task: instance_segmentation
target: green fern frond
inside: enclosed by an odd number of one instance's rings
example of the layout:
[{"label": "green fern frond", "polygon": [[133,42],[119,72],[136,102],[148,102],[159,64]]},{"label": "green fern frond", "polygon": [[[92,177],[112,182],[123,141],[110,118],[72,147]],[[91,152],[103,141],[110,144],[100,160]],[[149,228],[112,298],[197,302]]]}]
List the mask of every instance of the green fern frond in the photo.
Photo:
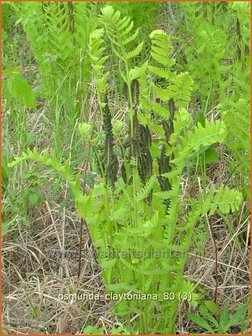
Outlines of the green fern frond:
[{"label": "green fern frond", "polygon": [[175,104],[178,108],[187,107],[188,104],[191,98],[191,94],[193,87],[193,83],[194,83],[191,77],[188,72],[184,72],[177,75],[172,81],[172,83],[170,89],[173,93],[172,97],[173,97]]},{"label": "green fern frond", "polygon": [[171,146],[174,146],[179,141],[179,137],[185,133],[192,128],[193,119],[190,113],[184,108],[183,108],[176,112],[176,113],[175,117],[173,121],[173,127],[174,131],[173,134],[171,134],[169,143],[170,141]]},{"label": "green fern frond", "polygon": [[201,146],[205,146],[207,147],[213,144],[218,143],[222,143],[226,137],[227,133],[226,127],[223,121],[206,121],[205,126],[202,126],[199,122],[192,132],[187,130],[186,137],[181,136],[179,139],[181,143],[180,151],[173,152],[175,158],[172,162],[178,165],[184,158],[189,157],[200,149]]},{"label": "green fern frond", "polygon": [[221,185],[217,191],[214,191],[214,186],[211,186],[210,190],[205,200],[202,201],[202,213],[203,215],[207,213],[209,213],[209,215],[213,215],[217,210],[218,209],[223,213],[235,212],[239,209],[243,200],[242,193],[234,189],[229,189],[227,186]]},{"label": "green fern frond", "polygon": [[112,47],[116,55],[124,62],[134,58],[139,55],[142,50],[143,46],[143,41],[134,48],[135,49],[129,50],[128,44],[135,42],[138,35],[138,29],[133,34],[131,33],[134,26],[133,22],[129,17],[125,17],[121,18],[121,15],[119,11],[115,11],[112,6],[107,6],[102,9],[102,13],[101,20],[105,27],[107,35],[112,43]]},{"label": "green fern frond", "polygon": [[154,186],[156,182],[156,176],[154,175],[152,175],[148,181],[147,181],[145,185],[142,189],[142,190],[137,193],[137,202],[139,202],[145,199],[150,193]]},{"label": "green fern frond", "polygon": [[[156,77],[151,86],[153,91],[154,96],[166,104],[172,100],[177,108],[186,107],[190,101],[192,88],[193,88],[193,81],[188,72],[177,74],[172,70],[175,60],[171,57],[172,47],[169,36],[163,30],[156,30],[151,33],[150,36],[152,44],[151,49],[151,57],[155,63],[153,65],[149,65],[149,69]],[[153,110],[163,117],[169,118],[169,110],[168,106],[153,101]]]},{"label": "green fern frond", "polygon": [[96,29],[90,34],[89,43],[89,53],[91,61],[92,70],[93,70],[94,79],[96,86],[98,102],[100,107],[101,112],[105,105],[105,94],[108,89],[107,82],[109,75],[109,71],[105,71],[105,63],[109,57],[107,55],[103,55],[105,50],[103,37],[104,33],[104,29]]},{"label": "green fern frond", "polygon": [[[160,30],[154,30],[150,35],[152,46],[151,56],[159,65],[159,67],[155,67],[150,66],[149,68],[152,72],[157,74],[157,75],[166,79],[169,79],[170,71],[169,71],[171,67],[175,64],[175,59],[171,58],[171,54],[173,50],[169,37],[164,31]],[[159,75],[162,74],[161,76]]]},{"label": "green fern frond", "polygon": [[75,205],[78,213],[81,217],[85,218],[87,209],[86,207],[88,199],[88,195],[83,195],[80,185],[80,181],[78,176],[73,175],[70,169],[69,161],[68,160],[63,163],[61,163],[54,151],[50,152],[47,150],[45,150],[40,154],[36,148],[32,150],[28,149],[27,151],[23,153],[20,157],[16,157],[9,165],[9,167],[13,167],[20,163],[24,161],[31,160],[37,161],[51,168],[67,181],[73,193],[75,201]]}]

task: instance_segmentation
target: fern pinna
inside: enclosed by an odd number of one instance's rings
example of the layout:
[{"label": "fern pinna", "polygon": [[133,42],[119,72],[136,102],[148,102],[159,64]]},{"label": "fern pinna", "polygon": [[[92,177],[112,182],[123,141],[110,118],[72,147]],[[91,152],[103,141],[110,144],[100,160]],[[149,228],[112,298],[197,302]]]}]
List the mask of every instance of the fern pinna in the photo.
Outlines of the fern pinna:
[{"label": "fern pinna", "polygon": [[[12,166],[23,160],[35,159],[51,167],[67,180],[72,191],[79,216],[86,221],[97,253],[107,291],[117,295],[123,295],[124,299],[113,301],[113,311],[128,327],[134,333],[155,333],[174,334],[177,314],[182,292],[195,298],[194,285],[183,277],[185,265],[199,219],[219,212],[226,213],[238,210],[242,201],[241,193],[223,185],[218,188],[210,183],[204,192],[200,191],[195,195],[184,196],[181,183],[189,160],[202,149],[225,141],[227,129],[222,120],[206,120],[205,125],[195,124],[191,115],[187,110],[193,85],[189,72],[176,73],[174,65],[176,60],[171,57],[172,46],[168,35],[161,30],[155,30],[150,35],[151,48],[148,60],[142,64],[137,64],[137,57],[143,48],[144,43],[136,44],[137,32],[133,32],[133,22],[109,6],[103,9],[100,21],[102,27],[93,31],[89,40],[89,51],[98,102],[103,122],[104,141],[101,155],[104,168],[102,174],[105,179],[93,187],[88,195],[82,193],[80,186],[80,178],[71,173],[68,163],[61,163],[57,157],[46,152],[39,154],[36,150],[27,152],[13,161]],[[118,59],[121,77],[127,88],[128,108],[128,119],[117,132],[111,120],[114,116],[109,99],[109,75],[105,70],[105,64],[108,59],[106,48],[107,40]],[[118,164],[125,166],[124,177],[119,173]],[[127,147],[121,138],[128,141]]]}]

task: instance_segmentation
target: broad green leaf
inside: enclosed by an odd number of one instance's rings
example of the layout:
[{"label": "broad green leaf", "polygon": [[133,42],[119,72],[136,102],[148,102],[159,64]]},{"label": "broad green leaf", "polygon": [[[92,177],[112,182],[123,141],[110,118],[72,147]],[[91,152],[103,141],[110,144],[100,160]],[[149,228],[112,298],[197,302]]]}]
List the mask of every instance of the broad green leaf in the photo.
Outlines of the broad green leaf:
[{"label": "broad green leaf", "polygon": [[12,96],[20,101],[26,107],[36,109],[35,96],[35,95],[29,83],[24,78],[21,74],[16,74],[7,80],[7,84],[9,91]]},{"label": "broad green leaf", "polygon": [[247,312],[247,306],[245,305],[240,307],[236,310],[236,311],[230,318],[225,331],[228,331],[229,328],[234,325],[240,323],[242,319],[243,319]]},{"label": "broad green leaf", "polygon": [[212,322],[212,323],[215,327],[218,331],[219,325],[219,323],[218,322],[212,314],[211,312],[210,314],[206,306],[204,305],[200,305],[199,310],[199,311],[202,316],[203,317],[209,321]]},{"label": "broad green leaf", "polygon": [[205,330],[213,334],[214,334],[214,330],[211,327],[206,320],[205,320],[200,316],[193,313],[187,312],[186,311],[186,316],[192,321],[201,327]]},{"label": "broad green leaf", "polygon": [[204,303],[208,310],[213,314],[217,314],[219,311],[219,309],[215,302],[211,300],[206,300]]},{"label": "broad green leaf", "polygon": [[204,154],[204,161],[202,162],[207,163],[213,163],[218,161],[218,157],[217,152],[213,147],[211,147],[207,149]]},{"label": "broad green leaf", "polygon": [[30,188],[29,193],[29,202],[32,207],[38,205],[40,203],[41,199],[41,197],[40,193],[34,190],[31,190]]},{"label": "broad green leaf", "polygon": [[86,335],[94,334],[95,335],[102,335],[104,334],[104,330],[103,327],[98,328],[90,325],[88,326],[86,326],[82,331],[83,334]]},{"label": "broad green leaf", "polygon": [[226,303],[220,312],[219,330],[221,333],[225,333],[228,330],[229,326],[229,317],[227,304]]}]

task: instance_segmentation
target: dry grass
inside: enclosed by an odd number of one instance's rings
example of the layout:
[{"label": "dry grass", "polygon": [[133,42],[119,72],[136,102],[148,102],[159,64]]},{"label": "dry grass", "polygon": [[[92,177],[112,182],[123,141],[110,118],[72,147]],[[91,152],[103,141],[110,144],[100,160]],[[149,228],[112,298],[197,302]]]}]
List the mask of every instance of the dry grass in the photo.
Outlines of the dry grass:
[{"label": "dry grass", "polygon": [[23,334],[37,332],[46,333],[81,333],[83,326],[101,324],[101,320],[105,318],[109,319],[110,303],[104,302],[85,300],[78,302],[74,300],[63,300],[60,295],[79,292],[88,294],[96,292],[102,294],[104,290],[99,268],[94,259],[93,249],[86,231],[84,235],[84,241],[81,260],[82,264],[80,279],[77,279],[79,246],[79,221],[71,210],[64,210],[61,214],[56,208],[50,208],[48,204],[41,215],[31,222],[29,227],[19,227],[18,237],[16,241],[6,236],[3,243],[3,324],[9,326],[5,328],[5,332]]}]

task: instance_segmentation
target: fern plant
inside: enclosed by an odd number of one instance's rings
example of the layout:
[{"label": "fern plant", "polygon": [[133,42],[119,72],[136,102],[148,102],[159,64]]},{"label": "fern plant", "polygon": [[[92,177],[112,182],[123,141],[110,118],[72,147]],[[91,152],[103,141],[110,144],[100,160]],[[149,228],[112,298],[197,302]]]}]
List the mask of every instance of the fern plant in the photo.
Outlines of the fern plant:
[{"label": "fern plant", "polygon": [[[184,127],[185,119],[178,115],[175,124],[174,140],[181,140],[178,148],[182,154],[177,154],[172,162],[174,169],[168,175],[172,187],[170,192],[159,191],[158,182],[155,174],[146,185],[139,190],[136,198],[132,197],[132,188],[128,186],[120,179],[116,182],[114,191],[108,189],[103,184],[97,185],[89,195],[83,195],[80,186],[79,178],[71,173],[69,169],[69,162],[61,163],[55,155],[46,152],[39,154],[36,150],[27,152],[13,162],[11,167],[24,160],[36,160],[52,168],[68,182],[74,196],[76,208],[79,215],[87,221],[93,242],[97,250],[99,263],[103,270],[103,279],[108,290],[118,295],[124,295],[126,299],[114,303],[114,313],[122,318],[132,318],[137,312],[138,316],[133,329],[139,332],[151,332],[174,333],[176,315],[179,304],[179,293],[193,288],[183,278],[183,271],[192,239],[194,230],[198,219],[208,213],[212,214],[218,209],[225,213],[238,210],[241,200],[241,194],[237,191],[222,187],[217,191],[212,185],[207,195],[199,195],[198,199],[187,199],[183,208],[180,204],[181,200],[180,180],[186,157],[199,147],[199,136],[205,134],[201,144],[211,144],[217,141],[222,141],[225,134],[225,128],[220,124],[212,122],[205,129],[197,128],[190,134],[190,140],[187,144],[188,138],[180,135]],[[137,226],[132,217],[133,202],[138,204],[138,221]],[[151,206],[147,206],[143,201],[152,188],[154,191]],[[165,206],[160,206],[160,200],[168,197],[171,201],[168,213]],[[172,301],[166,298],[169,292],[174,296]],[[178,219],[181,215],[185,216],[183,222]],[[131,241],[131,249],[129,250],[128,241]],[[126,297],[136,297],[133,301]],[[185,214],[187,206],[190,210]],[[185,109],[182,114],[186,116]]]},{"label": "fern plant", "polygon": [[[123,17],[110,6],[102,9],[100,20],[101,28],[92,32],[89,41],[89,51],[100,111],[102,116],[104,141],[100,150],[92,138],[91,125],[82,125],[89,134],[85,139],[95,148],[103,179],[87,194],[82,194],[79,176],[72,173],[68,162],[61,163],[55,154],[47,152],[28,151],[12,162],[11,167],[25,160],[36,160],[52,168],[67,181],[74,197],[77,212],[87,223],[97,254],[107,292],[113,300],[113,311],[123,322],[127,329],[133,333],[157,333],[174,334],[176,330],[176,318],[180,303],[186,293],[189,302],[192,295],[194,301],[198,301],[194,290],[194,285],[183,277],[188,252],[192,244],[194,232],[200,219],[214,214],[218,211],[225,213],[237,211],[242,201],[241,192],[223,185],[219,187],[209,184],[204,192],[199,189],[196,195],[184,195],[181,183],[189,160],[202,149],[225,141],[228,129],[222,120],[207,120],[204,126],[199,123],[195,125],[191,114],[187,111],[193,84],[188,72],[176,73],[175,61],[171,56],[172,46],[168,35],[161,30],[155,30],[150,35],[151,48],[148,60],[142,64],[136,61],[144,46],[143,41],[132,48],[138,33],[133,31],[133,23],[128,17]],[[119,63],[121,79],[126,85],[127,113],[127,120],[113,125],[113,112],[109,98],[109,75],[104,68],[108,57],[106,50],[106,40],[110,43]]]},{"label": "fern plant", "polygon": [[49,99],[54,107],[56,103],[63,106],[67,112],[76,110],[76,117],[88,110],[84,111],[82,105],[86,106],[83,102],[87,102],[87,84],[89,80],[90,67],[90,63],[87,51],[88,40],[90,31],[95,27],[95,22],[91,10],[92,4],[82,3],[72,3],[62,2],[60,3],[20,3],[12,4],[15,9],[26,34],[27,38],[31,45],[32,51],[36,60],[41,78],[40,95]]},{"label": "fern plant", "polygon": [[182,46],[185,58],[181,63],[190,73],[195,82],[194,93],[199,106],[198,119],[204,117],[210,110],[216,110],[224,121],[229,131],[225,141],[229,151],[230,178],[234,186],[242,187],[244,196],[248,199],[249,195],[249,185],[250,163],[249,155],[250,151],[249,131],[250,127],[250,105],[249,86],[244,83],[249,83],[250,63],[249,52],[250,26],[249,15],[250,7],[248,3],[196,3],[192,4],[180,3],[180,9],[183,17],[186,22],[186,29],[179,27],[180,35],[178,41]]},{"label": "fern plant", "polygon": [[[234,18],[236,30],[235,34],[236,48],[233,47],[232,67],[228,70],[229,77],[221,87],[221,100],[218,109],[228,129],[228,134],[226,142],[230,155],[230,159],[229,163],[230,169],[230,178],[234,186],[239,186],[242,190],[245,197],[248,201],[250,197],[249,182],[250,170],[250,120],[250,87],[244,83],[249,83],[250,75],[250,59],[249,55],[250,43],[250,21],[248,15],[250,8],[247,2],[242,4],[229,4],[228,8],[230,13]],[[226,74],[223,74],[224,79]]]}]

